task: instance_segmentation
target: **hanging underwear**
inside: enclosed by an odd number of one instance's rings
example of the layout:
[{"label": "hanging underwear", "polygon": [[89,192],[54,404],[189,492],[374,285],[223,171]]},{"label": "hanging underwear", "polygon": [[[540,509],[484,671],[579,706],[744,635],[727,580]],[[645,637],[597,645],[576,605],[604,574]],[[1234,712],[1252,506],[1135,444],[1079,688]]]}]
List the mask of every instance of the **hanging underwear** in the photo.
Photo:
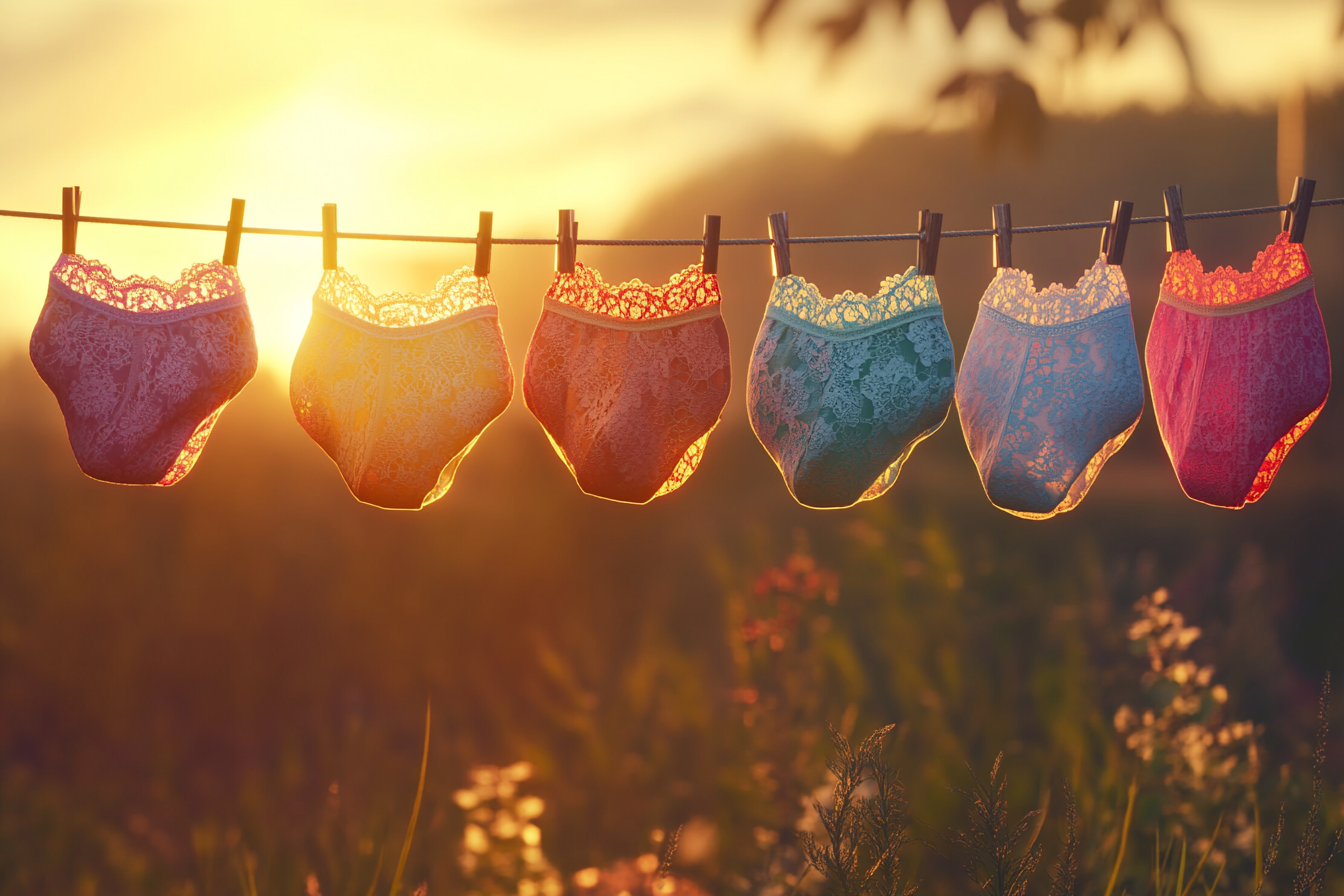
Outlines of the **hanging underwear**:
[{"label": "hanging underwear", "polygon": [[192,468],[223,409],[255,374],[258,359],[253,327],[236,269],[217,262],[193,265],[172,285],[154,277],[117,278],[101,263],[74,254],[61,256],[51,273],[46,301],[30,339],[30,357],[35,369],[57,398],[80,470],[92,478],[117,484],[169,486],[181,480]]},{"label": "hanging underwear", "polygon": [[488,424],[504,411],[513,394],[513,377],[497,318],[497,308],[488,280],[476,277],[469,266],[442,277],[429,295],[374,295],[353,275],[342,268],[325,271],[314,297],[312,317],[293,363],[290,385],[291,403],[299,424],[335,463],[353,496],[361,502],[389,509],[420,509],[442,497],[450,488],[457,468]]},{"label": "hanging underwear", "polygon": [[886,278],[873,298],[848,291],[829,300],[801,276],[777,277],[753,351],[747,389],[748,412],[756,435],[778,466],[791,493],[799,503],[816,508],[840,508],[879,496],[892,486],[916,444],[936,431],[947,417],[954,390],[953,347],[944,323],[933,277],[917,275],[913,266],[902,275]]},{"label": "hanging underwear", "polygon": [[586,494],[622,502],[644,503],[681,487],[696,469],[728,397],[730,382],[728,334],[721,317],[717,274],[705,275],[697,264],[674,275],[666,285],[656,288],[635,280],[612,287],[597,272],[578,263],[573,274],[557,273],[544,301],[544,308],[527,353],[523,390],[527,406],[542,424],[554,447]]},{"label": "hanging underwear", "polygon": [[1190,498],[1216,506],[1237,509],[1262,497],[1293,445],[1311,426],[1327,399],[1331,375],[1329,349],[1305,249],[1283,233],[1256,260],[1249,274],[1223,267],[1207,274],[1192,251],[1174,252],[1166,266],[1159,301],[1147,341],[1146,360],[1159,429],[1180,484]]},{"label": "hanging underwear", "polygon": [[1120,266],[1107,264],[1102,256],[1071,290],[1055,284],[1037,293],[1031,275],[1016,269],[1001,269],[984,294],[960,370],[956,397],[963,433],[989,499],[997,507],[1027,519],[1044,519],[1075,508],[1084,498],[1106,461],[1126,442],[1140,418],[1145,398],[1127,287]]}]

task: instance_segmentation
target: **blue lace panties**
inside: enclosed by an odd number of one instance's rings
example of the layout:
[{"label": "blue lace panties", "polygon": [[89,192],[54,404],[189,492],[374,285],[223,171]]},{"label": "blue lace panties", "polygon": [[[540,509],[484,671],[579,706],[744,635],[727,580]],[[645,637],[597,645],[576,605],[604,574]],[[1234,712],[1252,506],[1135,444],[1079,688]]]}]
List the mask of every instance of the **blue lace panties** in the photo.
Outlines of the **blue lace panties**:
[{"label": "blue lace panties", "polygon": [[1100,260],[1073,291],[1054,286],[1038,294],[1030,287],[1030,276],[1011,269],[1002,271],[985,295],[963,358],[956,394],[962,429],[989,498],[997,507],[1026,518],[1042,519],[1072,509],[1082,500],[1106,460],[1123,445],[1139,419],[1143,404],[1143,386],[1127,291],[1120,271]]}]

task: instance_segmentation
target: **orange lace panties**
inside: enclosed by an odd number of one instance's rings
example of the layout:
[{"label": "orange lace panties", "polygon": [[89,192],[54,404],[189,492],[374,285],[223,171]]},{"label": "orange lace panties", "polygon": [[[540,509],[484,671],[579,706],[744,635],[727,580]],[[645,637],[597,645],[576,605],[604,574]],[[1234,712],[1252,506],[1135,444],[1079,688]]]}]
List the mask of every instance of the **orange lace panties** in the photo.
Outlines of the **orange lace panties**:
[{"label": "orange lace panties", "polygon": [[556,273],[528,351],[523,388],[526,404],[542,425],[584,493],[617,501],[642,504],[681,486],[695,470],[728,397],[730,381],[728,336],[719,312],[720,297],[716,275],[705,275],[697,264],[673,276],[664,287],[651,287],[637,280],[615,286],[605,284],[598,273],[578,264],[573,274]]}]

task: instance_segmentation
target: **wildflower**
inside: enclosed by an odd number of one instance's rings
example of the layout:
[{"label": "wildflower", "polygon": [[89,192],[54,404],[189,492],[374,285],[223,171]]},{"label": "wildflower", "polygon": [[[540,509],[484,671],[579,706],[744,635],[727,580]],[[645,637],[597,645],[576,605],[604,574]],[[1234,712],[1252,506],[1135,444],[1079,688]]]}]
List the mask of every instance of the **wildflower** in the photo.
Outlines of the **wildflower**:
[{"label": "wildflower", "polygon": [[463,842],[467,849],[473,853],[482,854],[488,851],[490,847],[489,838],[484,829],[473,823],[465,826]]},{"label": "wildflower", "polygon": [[[1202,635],[1200,627],[1189,625],[1182,614],[1168,606],[1169,593],[1163,588],[1135,603],[1138,617],[1128,629],[1129,637],[1147,658],[1148,669],[1141,678],[1153,706],[1140,712],[1128,706],[1121,706],[1112,718],[1116,732],[1124,736],[1125,745],[1157,774],[1170,802],[1168,814],[1175,815],[1176,827],[1196,824],[1202,813],[1197,804],[1224,802],[1228,788],[1252,786],[1258,773],[1258,756],[1253,743],[1257,728],[1252,722],[1224,720],[1223,713],[1229,694],[1222,684],[1213,684],[1214,666],[1201,666],[1184,654]],[[1240,824],[1233,819],[1232,844],[1254,842],[1243,830],[1248,823],[1243,812]]]},{"label": "wildflower", "polygon": [[673,896],[708,896],[689,880],[672,875],[657,877],[659,865],[657,857],[650,854],[635,860],[621,860],[603,869],[589,868],[574,874],[575,886],[585,892],[582,896]]},{"label": "wildflower", "polygon": [[541,850],[542,831],[533,821],[544,813],[546,803],[538,796],[518,794],[518,785],[533,776],[533,766],[527,762],[518,762],[508,766],[479,766],[469,772],[472,788],[458,791],[453,797],[459,806],[468,810],[459,862],[473,896],[562,896],[563,889],[556,871]]},{"label": "wildflower", "polygon": [[518,835],[520,826],[511,813],[506,810],[501,810],[497,815],[491,828],[491,832],[500,839],[505,840],[512,839]]}]

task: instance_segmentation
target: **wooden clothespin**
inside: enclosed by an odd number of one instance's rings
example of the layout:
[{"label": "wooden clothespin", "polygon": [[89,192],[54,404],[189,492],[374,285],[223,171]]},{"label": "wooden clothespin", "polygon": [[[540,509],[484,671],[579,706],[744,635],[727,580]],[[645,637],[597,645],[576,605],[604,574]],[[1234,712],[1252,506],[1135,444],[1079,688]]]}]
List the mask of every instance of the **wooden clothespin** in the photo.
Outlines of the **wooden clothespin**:
[{"label": "wooden clothespin", "polygon": [[717,274],[720,236],[721,232],[721,215],[706,215],[704,219],[704,225],[702,241],[702,274]]},{"label": "wooden clothespin", "polygon": [[81,190],[79,186],[63,188],[62,209],[62,254],[76,254],[78,219],[81,202]]},{"label": "wooden clothespin", "polygon": [[226,231],[225,245],[221,261],[225,266],[236,267],[238,262],[245,206],[245,200],[234,198],[231,205],[231,209]]},{"label": "wooden clothespin", "polygon": [[1303,242],[1310,212],[1312,199],[1316,181],[1298,176],[1295,181],[1291,198],[1289,202],[1290,208],[1284,213],[1283,230],[1289,232],[1289,242],[1299,244]]},{"label": "wooden clothespin", "polygon": [[919,239],[917,243],[917,273],[922,276],[935,276],[943,215],[938,212],[934,212],[924,209],[919,212]]},{"label": "wooden clothespin", "polygon": [[323,270],[334,270],[338,268],[337,255],[337,204],[328,203],[323,205],[322,216]]},{"label": "wooden clothespin", "polygon": [[1182,193],[1180,185],[1171,185],[1164,192],[1164,200],[1167,217],[1167,252],[1187,251],[1189,248],[1183,211]]},{"label": "wooden clothespin", "polygon": [[993,253],[993,264],[995,268],[1012,268],[1011,248],[1012,233],[1010,203],[993,205],[993,224],[994,230]]},{"label": "wooden clothespin", "polygon": [[1103,230],[1101,245],[1101,251],[1109,265],[1121,265],[1123,261],[1133,209],[1133,202],[1118,200],[1114,202],[1110,222]]},{"label": "wooden clothespin", "polygon": [[559,221],[557,239],[556,271],[562,273],[573,273],[575,269],[577,250],[577,223],[574,209],[561,209],[559,213]]},{"label": "wooden clothespin", "polygon": [[481,211],[479,215],[479,219],[474,268],[474,275],[479,278],[485,278],[489,276],[491,268],[492,244],[493,212]]},{"label": "wooden clothespin", "polygon": [[790,248],[789,250],[787,211],[769,214],[768,220],[770,237],[772,242],[772,270],[775,277],[791,276]]}]

